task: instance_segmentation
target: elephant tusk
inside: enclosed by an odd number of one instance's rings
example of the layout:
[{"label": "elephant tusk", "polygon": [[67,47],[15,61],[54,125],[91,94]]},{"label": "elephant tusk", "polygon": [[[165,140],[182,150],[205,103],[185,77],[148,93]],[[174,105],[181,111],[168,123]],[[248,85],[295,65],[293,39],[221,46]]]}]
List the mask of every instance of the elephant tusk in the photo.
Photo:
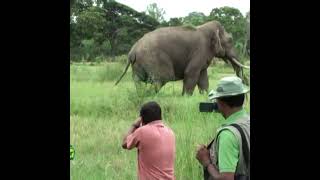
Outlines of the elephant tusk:
[{"label": "elephant tusk", "polygon": [[232,61],[239,66],[246,69],[250,69],[250,67],[248,66],[246,66],[237,61],[235,58],[232,58]]}]

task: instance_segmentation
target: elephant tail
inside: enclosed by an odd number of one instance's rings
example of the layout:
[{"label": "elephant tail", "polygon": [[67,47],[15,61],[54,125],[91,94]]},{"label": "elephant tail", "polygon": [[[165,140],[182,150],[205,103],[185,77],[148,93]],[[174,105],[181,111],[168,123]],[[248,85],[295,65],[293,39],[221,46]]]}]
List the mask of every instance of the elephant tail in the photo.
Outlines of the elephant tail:
[{"label": "elephant tail", "polygon": [[136,54],[133,60],[131,60],[129,56],[128,61],[126,67],[124,71],[120,77],[115,84],[116,86],[118,84],[126,73],[131,63],[132,65],[134,63],[136,59]]}]

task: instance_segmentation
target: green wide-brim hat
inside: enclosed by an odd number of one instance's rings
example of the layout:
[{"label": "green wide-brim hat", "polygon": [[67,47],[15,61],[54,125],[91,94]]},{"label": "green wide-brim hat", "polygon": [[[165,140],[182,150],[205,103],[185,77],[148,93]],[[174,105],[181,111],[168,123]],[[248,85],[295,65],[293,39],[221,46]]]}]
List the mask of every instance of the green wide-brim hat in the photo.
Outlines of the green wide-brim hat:
[{"label": "green wide-brim hat", "polygon": [[229,77],[225,77],[220,80],[217,86],[217,89],[215,90],[211,90],[208,96],[209,96],[209,100],[213,101],[215,99],[220,97],[233,96],[241,94],[244,94],[250,91],[248,86],[244,85],[242,81],[239,77],[233,76]]}]

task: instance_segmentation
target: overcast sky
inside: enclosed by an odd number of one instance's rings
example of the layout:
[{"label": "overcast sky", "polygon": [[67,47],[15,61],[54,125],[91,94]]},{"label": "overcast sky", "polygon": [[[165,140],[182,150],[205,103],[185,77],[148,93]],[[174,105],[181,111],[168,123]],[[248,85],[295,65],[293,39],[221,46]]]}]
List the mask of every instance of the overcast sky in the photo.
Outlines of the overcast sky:
[{"label": "overcast sky", "polygon": [[240,10],[243,15],[245,15],[250,9],[250,0],[187,0],[189,1],[183,0],[115,0],[118,2],[126,5],[140,12],[145,11],[148,5],[152,3],[157,3],[158,7],[164,9],[166,13],[164,16],[167,21],[171,18],[176,17],[185,17],[191,12],[197,11],[198,12],[203,12],[207,17],[213,8],[218,8],[223,6],[227,6],[236,8]]}]

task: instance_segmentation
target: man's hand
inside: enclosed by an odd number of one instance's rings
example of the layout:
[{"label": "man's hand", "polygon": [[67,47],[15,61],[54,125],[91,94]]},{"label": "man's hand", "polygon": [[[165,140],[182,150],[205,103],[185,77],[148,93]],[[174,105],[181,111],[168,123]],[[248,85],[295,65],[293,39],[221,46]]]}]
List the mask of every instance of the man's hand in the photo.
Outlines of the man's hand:
[{"label": "man's hand", "polygon": [[138,117],[135,121],[135,122],[132,126],[136,127],[134,128],[139,128],[141,125],[142,121],[141,117]]},{"label": "man's hand", "polygon": [[205,145],[200,145],[200,147],[199,145],[197,149],[196,156],[197,160],[202,164],[202,166],[206,167],[210,164],[211,160],[210,162],[210,156],[209,152],[206,147]]},{"label": "man's hand", "polygon": [[142,117],[138,117],[135,121],[131,126],[130,128],[124,137],[123,136],[122,147],[125,149],[127,149],[127,145],[126,138],[131,134],[137,129],[141,126],[142,119],[140,118]]},{"label": "man's hand", "polygon": [[234,174],[235,173],[231,172],[220,173],[217,169],[215,165],[211,164],[209,151],[208,150],[205,145],[200,145],[197,150],[197,152],[196,157],[201,164],[206,168],[212,178],[216,180],[234,180]]}]

